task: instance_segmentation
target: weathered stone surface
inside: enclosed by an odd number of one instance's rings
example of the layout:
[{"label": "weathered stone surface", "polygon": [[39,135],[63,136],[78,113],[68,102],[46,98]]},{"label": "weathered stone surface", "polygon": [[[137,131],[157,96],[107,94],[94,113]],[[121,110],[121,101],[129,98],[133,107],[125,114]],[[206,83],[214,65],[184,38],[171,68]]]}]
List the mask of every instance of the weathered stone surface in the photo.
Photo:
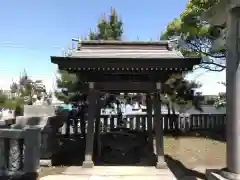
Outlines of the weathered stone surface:
[{"label": "weathered stone surface", "polygon": [[73,166],[66,168],[64,172],[62,172],[62,174],[69,175],[85,175],[104,176],[112,176],[110,177],[117,176],[122,176],[120,177],[127,176],[136,176],[140,177],[140,176],[144,177],[151,176],[158,176],[159,179],[161,179],[161,177],[168,176],[174,178],[174,176],[170,169],[166,168],[167,169],[157,169],[153,166],[145,166],[147,167],[139,166],[96,166],[93,168],[85,168],[78,166]]},{"label": "weathered stone surface", "polygon": [[24,156],[21,156],[21,150],[19,142],[19,140],[11,139],[10,142],[9,160],[9,171],[14,171],[12,172],[18,171],[21,167],[21,163],[23,160]]},{"label": "weathered stone surface", "polygon": [[[55,142],[53,129],[52,126],[54,123],[50,122],[57,120],[53,117],[30,117],[18,116],[16,119],[16,124],[12,125],[11,128],[16,129],[25,129],[30,126],[39,127],[41,130],[41,144],[40,153],[41,159],[48,160],[50,159],[54,150],[54,146]],[[48,167],[49,165],[51,163],[48,163]]]},{"label": "weathered stone surface", "polygon": [[93,168],[94,166],[94,165],[93,161],[90,160],[86,161],[87,160],[83,161],[82,168]]},{"label": "weathered stone surface", "polygon": [[52,166],[52,162],[51,159],[40,159],[40,166],[45,167],[51,167]]},{"label": "weathered stone surface", "polygon": [[210,170],[206,170],[206,179],[211,180],[228,180],[222,176],[220,172],[220,170],[216,170],[215,168],[215,170],[211,169],[212,170],[208,169]]},{"label": "weathered stone surface", "polygon": [[233,173],[226,171],[223,169],[219,170],[221,169],[207,169],[206,172],[206,178],[209,180],[240,180],[240,175],[238,174]]},{"label": "weathered stone surface", "polygon": [[56,115],[55,110],[56,109],[52,106],[48,105],[25,105],[24,108],[24,117],[40,117],[47,116],[49,117],[54,116]]},{"label": "weathered stone surface", "polygon": [[12,128],[17,129],[21,129],[25,128],[29,126],[37,126],[41,128],[42,130],[48,123],[49,125],[48,119],[49,121],[49,117],[33,117],[35,116],[31,117],[20,116],[16,117],[16,123],[11,126]]}]

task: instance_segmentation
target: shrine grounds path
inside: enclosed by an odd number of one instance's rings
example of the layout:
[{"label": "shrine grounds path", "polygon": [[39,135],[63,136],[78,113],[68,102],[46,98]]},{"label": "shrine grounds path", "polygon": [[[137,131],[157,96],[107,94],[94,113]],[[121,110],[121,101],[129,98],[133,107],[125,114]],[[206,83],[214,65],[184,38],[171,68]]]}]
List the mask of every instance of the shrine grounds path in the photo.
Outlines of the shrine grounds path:
[{"label": "shrine grounds path", "polygon": [[[186,176],[191,176],[196,178],[193,179],[204,179],[205,169],[220,168],[224,167],[226,163],[225,164],[226,154],[226,143],[223,141],[219,141],[204,137],[198,137],[196,135],[194,136],[166,137],[165,135],[165,140],[164,144],[165,148],[166,160],[169,168],[173,173],[177,179],[181,179]],[[40,178],[49,175],[54,175],[63,173],[68,167],[60,166],[62,167],[48,167],[42,168],[42,171],[40,173]]]}]

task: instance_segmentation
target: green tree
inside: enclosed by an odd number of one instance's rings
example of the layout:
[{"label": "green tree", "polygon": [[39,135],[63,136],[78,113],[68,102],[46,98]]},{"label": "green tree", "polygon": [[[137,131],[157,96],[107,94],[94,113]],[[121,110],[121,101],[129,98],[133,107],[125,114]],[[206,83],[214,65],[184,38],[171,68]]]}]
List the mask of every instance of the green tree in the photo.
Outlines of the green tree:
[{"label": "green tree", "polygon": [[[167,40],[177,38],[175,37],[180,37],[180,41],[178,41],[177,47],[185,56],[194,55],[201,57],[203,57],[200,67],[213,71],[221,71],[225,69],[225,63],[226,51],[224,46],[216,50],[212,50],[212,45],[214,40],[220,36],[219,27],[214,27],[207,23],[208,22],[201,21],[201,17],[204,11],[205,11],[220,1],[218,0],[192,0],[187,2],[188,3],[185,9],[181,14],[179,18],[174,19],[173,21],[169,23],[166,29],[162,34],[161,39]],[[224,26],[220,28],[224,28],[225,24]]]},{"label": "green tree", "polygon": [[60,100],[64,102],[66,102],[70,101],[73,96],[75,96],[77,85],[78,87],[78,80],[76,75],[75,74],[71,74],[65,71],[59,71],[60,76],[57,80],[57,86],[60,91],[56,91],[55,94],[56,97]]},{"label": "green tree", "polygon": [[1,89],[0,94],[0,107],[14,109],[18,106],[20,106],[22,107],[24,103],[24,99],[26,99],[26,97],[30,97],[31,95],[32,82],[30,78],[28,76],[25,70],[20,77],[18,82],[15,82],[10,85],[10,90],[11,96],[8,97],[6,94],[5,95]]},{"label": "green tree", "polygon": [[0,92],[0,107],[3,107],[5,103],[8,99],[7,95],[5,94],[4,93],[1,89]]},{"label": "green tree", "polygon": [[[116,11],[114,8],[111,8],[111,12],[109,16],[110,17],[102,17],[100,21],[99,21],[97,25],[97,29],[94,33],[91,29],[88,36],[88,39],[93,40],[121,40],[123,32],[123,24]],[[75,75],[69,73],[65,71],[59,71],[60,76],[61,77],[57,79],[57,86],[60,91],[56,91],[55,94],[58,99],[64,101],[70,101],[73,99],[75,99],[81,95],[81,85],[80,87],[81,82],[79,78]]]},{"label": "green tree", "polygon": [[4,104],[5,109],[6,108],[10,108],[14,109],[18,106],[22,107],[25,104],[32,104],[32,98],[33,94],[42,95],[42,91],[44,93],[46,93],[45,85],[41,82],[43,81],[34,81],[30,78],[25,70],[21,74],[18,82],[14,82],[10,85],[10,89],[12,94],[12,97],[6,100]]},{"label": "green tree", "polygon": [[28,73],[24,70],[21,74],[18,82],[13,82],[10,86],[11,91],[12,95],[12,97],[6,101],[5,106],[6,108],[10,108],[15,109],[17,105],[18,106],[23,106],[25,102],[29,104],[32,99],[33,82],[27,74]]},{"label": "green tree", "polygon": [[111,12],[108,18],[107,18],[104,16],[99,22],[97,26],[97,31],[93,34],[95,34],[95,39],[92,40],[121,40],[123,32],[123,23],[119,17],[115,9],[113,8],[111,8]]},{"label": "green tree", "polygon": [[14,82],[10,85],[11,93],[14,93],[18,95],[16,96],[22,97],[31,96],[33,87],[33,82],[27,74],[27,73],[24,69],[23,74],[22,72],[19,78],[19,81],[18,82]]},{"label": "green tree", "polygon": [[194,89],[201,87],[201,84],[191,81],[186,80],[183,75],[179,74],[173,74],[163,86],[163,92],[161,96],[161,98],[162,102],[166,105],[168,110],[168,114],[170,114],[170,110],[172,110],[172,114],[175,114],[176,110],[176,107],[181,110],[192,107],[194,107],[199,110],[201,110],[201,105],[200,100],[198,95],[194,95]]}]

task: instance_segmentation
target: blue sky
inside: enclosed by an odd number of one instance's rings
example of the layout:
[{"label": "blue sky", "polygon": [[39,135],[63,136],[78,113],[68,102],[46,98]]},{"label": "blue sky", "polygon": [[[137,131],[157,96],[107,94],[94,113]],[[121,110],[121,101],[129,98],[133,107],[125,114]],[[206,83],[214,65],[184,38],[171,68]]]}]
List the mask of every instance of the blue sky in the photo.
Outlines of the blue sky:
[{"label": "blue sky", "polygon": [[[63,47],[66,49],[71,46],[71,38],[80,36],[86,36],[91,28],[94,30],[101,15],[109,13],[111,7],[115,7],[124,23],[124,39],[129,40],[143,40],[158,39],[161,33],[170,21],[174,18],[179,16],[186,6],[187,0],[162,1],[156,0],[141,1],[133,0],[105,0],[101,1],[93,0],[43,0],[39,1],[25,0],[1,0],[0,5],[1,9],[0,14],[0,20],[1,24],[0,33],[0,88],[7,89],[13,80],[16,80],[19,76],[20,72],[26,69],[27,73],[34,79],[42,79],[50,89],[54,86],[56,71],[56,66],[50,63],[50,55],[61,55]],[[224,91],[224,87],[217,84],[218,81],[223,81],[225,76],[224,72],[220,73],[206,73],[202,75],[202,71],[190,75],[190,79],[194,79],[198,77],[197,79],[204,84],[201,90],[205,94],[215,94],[220,91]]]}]

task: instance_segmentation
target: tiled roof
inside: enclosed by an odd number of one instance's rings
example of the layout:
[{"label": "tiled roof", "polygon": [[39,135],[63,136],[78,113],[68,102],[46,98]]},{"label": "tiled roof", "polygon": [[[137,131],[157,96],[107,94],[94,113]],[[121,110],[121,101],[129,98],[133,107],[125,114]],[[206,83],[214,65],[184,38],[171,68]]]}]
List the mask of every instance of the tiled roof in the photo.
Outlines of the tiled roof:
[{"label": "tiled roof", "polygon": [[137,58],[139,59],[144,58],[142,59],[151,58],[183,58],[182,54],[179,54],[179,53],[175,51],[161,50],[123,50],[119,49],[121,50],[89,50],[73,51],[71,55],[71,57],[88,58]]},{"label": "tiled roof", "polygon": [[71,54],[70,53],[70,57],[87,58],[130,58],[145,59],[152,58],[150,59],[159,58],[167,59],[170,58],[184,58],[182,54],[181,53],[177,51],[172,49],[167,41],[148,42],[138,41],[127,42],[125,41],[83,41],[81,42],[80,42],[77,50],[73,50]]}]

